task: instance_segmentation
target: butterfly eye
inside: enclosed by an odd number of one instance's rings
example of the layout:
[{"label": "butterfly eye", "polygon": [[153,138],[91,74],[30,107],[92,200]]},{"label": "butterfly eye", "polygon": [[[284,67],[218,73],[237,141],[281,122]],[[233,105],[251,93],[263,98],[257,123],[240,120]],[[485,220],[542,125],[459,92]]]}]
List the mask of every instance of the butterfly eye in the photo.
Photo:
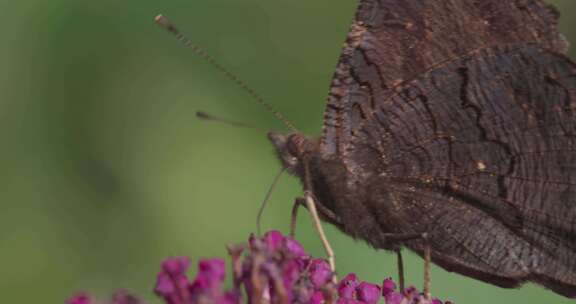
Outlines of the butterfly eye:
[{"label": "butterfly eye", "polygon": [[287,143],[287,148],[290,154],[296,158],[302,154],[302,151],[303,141],[302,137],[297,134],[294,134],[289,136]]}]

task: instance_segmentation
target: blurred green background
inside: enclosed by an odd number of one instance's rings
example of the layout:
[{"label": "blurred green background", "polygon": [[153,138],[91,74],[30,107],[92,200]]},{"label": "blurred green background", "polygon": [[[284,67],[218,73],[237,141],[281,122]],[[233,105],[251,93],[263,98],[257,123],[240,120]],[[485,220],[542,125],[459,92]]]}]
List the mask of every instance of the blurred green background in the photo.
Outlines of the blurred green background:
[{"label": "blurred green background", "polygon": [[[160,262],[166,256],[187,255],[194,258],[225,255],[224,243],[244,241],[255,228],[255,218],[259,204],[280,167],[263,132],[198,121],[193,113],[198,109],[268,129],[283,129],[282,125],[214,69],[153,24],[153,17],[160,12],[172,18],[186,34],[258,91],[308,135],[319,135],[327,88],[357,1],[301,0],[226,0],[116,1],[42,0],[0,1],[1,38],[0,57],[0,169],[0,303],[59,303],[80,289],[103,296],[118,288],[127,288],[156,303],[151,291]],[[565,299],[532,284],[517,290],[505,290],[433,268],[433,292],[437,296],[461,303],[570,303]],[[328,233],[336,252],[340,274],[355,271],[364,279],[380,282],[384,277],[396,275],[394,254],[375,251],[328,226]],[[264,228],[287,231],[292,200],[301,190],[295,178],[283,177],[264,215]],[[561,29],[576,44],[576,3],[571,0],[552,1],[562,13]],[[298,238],[316,255],[324,254],[307,216],[300,216]],[[408,255],[408,280],[421,287],[423,267],[421,259]]]}]

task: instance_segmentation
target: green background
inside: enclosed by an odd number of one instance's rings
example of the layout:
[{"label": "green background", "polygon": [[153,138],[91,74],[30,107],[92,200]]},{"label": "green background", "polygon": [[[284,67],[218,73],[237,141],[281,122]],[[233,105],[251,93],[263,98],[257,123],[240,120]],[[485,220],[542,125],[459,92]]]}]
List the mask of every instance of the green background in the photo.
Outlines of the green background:
[{"label": "green background", "polygon": [[[0,141],[0,303],[59,303],[80,289],[103,297],[117,288],[127,288],[156,303],[151,291],[161,259],[168,256],[188,255],[195,261],[200,257],[225,256],[224,244],[244,241],[255,228],[255,214],[272,178],[280,168],[264,132],[199,121],[193,113],[201,110],[268,129],[283,129],[282,125],[221,74],[152,23],[156,13],[166,14],[193,40],[207,49],[218,61],[245,80],[306,134],[319,135],[328,85],[356,5],[352,0],[177,0],[163,1],[1,0],[0,5]],[[505,290],[433,268],[433,294],[460,303],[570,303],[565,299],[530,283],[519,290]],[[328,226],[328,235],[336,251],[339,273],[357,272],[361,278],[375,282],[396,274],[394,254],[375,251]],[[292,199],[302,191],[294,178],[285,175],[276,190],[264,217],[264,228],[287,230]],[[575,43],[576,3],[571,0],[553,1],[562,13],[561,30]],[[322,255],[321,246],[306,215],[299,219],[298,237],[312,253]],[[423,270],[420,258],[408,255],[407,280],[420,288]]]}]

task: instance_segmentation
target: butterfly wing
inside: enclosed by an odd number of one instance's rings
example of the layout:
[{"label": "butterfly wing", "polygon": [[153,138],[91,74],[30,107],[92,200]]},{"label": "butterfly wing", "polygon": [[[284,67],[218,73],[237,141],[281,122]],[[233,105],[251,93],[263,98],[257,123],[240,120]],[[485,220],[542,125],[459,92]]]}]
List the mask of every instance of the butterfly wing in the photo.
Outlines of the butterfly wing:
[{"label": "butterfly wing", "polygon": [[[513,286],[527,280],[537,282],[564,295],[576,296],[576,65],[565,57],[533,45],[518,44],[481,50],[433,69],[397,89],[396,93],[379,104],[372,117],[363,122],[352,138],[347,161],[349,170],[357,172],[357,184],[372,184],[373,197],[365,202],[371,214],[377,214],[379,221],[403,233],[429,233],[433,252],[433,260],[447,269],[503,286]],[[407,245],[417,251],[421,251],[421,242],[412,242]]]},{"label": "butterfly wing", "polygon": [[475,50],[496,45],[521,43],[535,43],[546,49],[561,53],[567,51],[567,43],[557,31],[557,12],[539,0],[450,0],[436,1],[414,0],[362,0],[357,11],[356,18],[351,27],[332,81],[324,117],[325,121],[320,150],[327,156],[337,155],[345,156],[345,149],[360,122],[370,116],[377,104],[381,102],[383,96],[388,96],[393,93],[393,88],[402,82],[410,80],[433,67],[462,56]]}]

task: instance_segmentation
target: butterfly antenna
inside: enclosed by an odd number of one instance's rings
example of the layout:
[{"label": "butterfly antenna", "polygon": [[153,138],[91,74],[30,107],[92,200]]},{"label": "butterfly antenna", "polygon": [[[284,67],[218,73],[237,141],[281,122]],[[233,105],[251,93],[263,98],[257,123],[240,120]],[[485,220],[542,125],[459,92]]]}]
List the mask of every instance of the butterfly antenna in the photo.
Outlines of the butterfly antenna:
[{"label": "butterfly antenna", "polygon": [[196,114],[197,118],[207,121],[212,121],[222,123],[233,126],[252,129],[265,132],[266,132],[270,131],[265,129],[257,127],[251,124],[235,121],[220,117],[212,115],[202,111],[197,111]]},{"label": "butterfly antenna", "polygon": [[155,16],[155,22],[160,26],[172,34],[185,46],[191,49],[196,54],[205,60],[245,91],[258,103],[275,116],[289,129],[293,132],[299,133],[298,129],[287,119],[279,112],[275,110],[272,106],[265,102],[263,98],[243,81],[221,65],[203,49],[194,44],[191,40],[184,36],[175,26],[172,22],[162,15]]}]

